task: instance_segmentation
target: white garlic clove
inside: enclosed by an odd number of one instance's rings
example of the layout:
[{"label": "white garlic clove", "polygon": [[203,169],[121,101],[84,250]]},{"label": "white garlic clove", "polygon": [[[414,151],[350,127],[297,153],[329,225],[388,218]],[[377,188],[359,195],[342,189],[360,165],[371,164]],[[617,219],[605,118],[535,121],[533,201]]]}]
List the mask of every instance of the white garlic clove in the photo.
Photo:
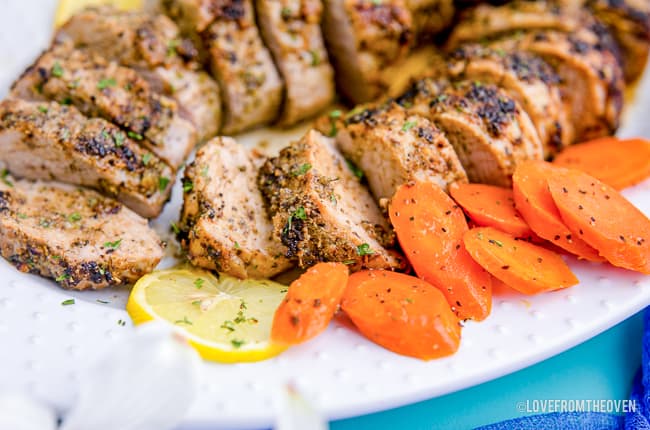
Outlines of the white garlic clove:
[{"label": "white garlic clove", "polygon": [[197,392],[201,362],[197,353],[181,338],[163,323],[151,322],[138,327],[133,334],[99,359],[82,377],[77,402],[65,418],[61,430],[163,430],[175,428],[183,418],[191,405]]}]

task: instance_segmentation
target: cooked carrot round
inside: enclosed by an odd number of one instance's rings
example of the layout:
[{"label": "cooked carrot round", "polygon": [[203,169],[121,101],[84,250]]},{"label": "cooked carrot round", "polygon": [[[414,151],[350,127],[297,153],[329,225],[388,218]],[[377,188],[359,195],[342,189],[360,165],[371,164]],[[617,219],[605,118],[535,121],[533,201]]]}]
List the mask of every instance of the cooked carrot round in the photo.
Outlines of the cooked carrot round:
[{"label": "cooked carrot round", "polygon": [[464,214],[457,204],[436,184],[418,182],[401,186],[393,197],[389,209],[389,216],[405,254],[419,277],[430,283],[442,291],[453,310],[460,319],[484,320],[489,314],[491,309],[491,276],[473,261],[464,248],[463,235],[468,229]]},{"label": "cooked carrot round", "polygon": [[356,272],[351,275],[341,304],[342,308],[362,334],[372,341],[394,352],[426,360],[447,356],[455,352],[459,347],[461,332],[459,321],[453,313],[441,292],[430,284],[418,278],[394,272],[377,270]]},{"label": "cooked carrot round", "polygon": [[562,169],[548,179],[549,190],[564,222],[574,234],[592,246],[613,265],[643,273],[650,274],[650,219],[612,187],[585,173],[576,170]]},{"label": "cooked carrot round", "polygon": [[298,344],[313,338],[325,330],[331,320],[339,305],[348,281],[348,267],[341,263],[319,263],[309,269],[289,286],[287,295],[275,313],[271,333],[271,340],[276,343],[287,344]]},{"label": "cooked carrot round", "polygon": [[530,239],[534,234],[516,209],[512,189],[483,184],[455,183],[449,187],[450,194],[475,224],[481,226],[490,226],[520,238]]},{"label": "cooked carrot round", "polygon": [[642,139],[619,139],[615,137],[604,137],[595,140],[571,146],[563,150],[552,162],[557,165],[582,171],[619,190],[639,183],[650,176],[650,140]]},{"label": "cooked carrot round", "polygon": [[581,258],[593,261],[605,261],[596,250],[571,232],[564,223],[548,189],[547,178],[553,176],[560,168],[554,166],[549,163],[541,161],[528,161],[518,165],[513,176],[513,194],[516,207],[528,224],[537,235]]},{"label": "cooked carrot round", "polygon": [[494,276],[510,287],[526,294],[535,294],[565,288],[578,284],[578,280],[560,256],[546,249],[524,241],[519,240],[508,234],[490,227],[483,227],[470,230],[464,236],[464,241],[468,251],[474,260]]}]

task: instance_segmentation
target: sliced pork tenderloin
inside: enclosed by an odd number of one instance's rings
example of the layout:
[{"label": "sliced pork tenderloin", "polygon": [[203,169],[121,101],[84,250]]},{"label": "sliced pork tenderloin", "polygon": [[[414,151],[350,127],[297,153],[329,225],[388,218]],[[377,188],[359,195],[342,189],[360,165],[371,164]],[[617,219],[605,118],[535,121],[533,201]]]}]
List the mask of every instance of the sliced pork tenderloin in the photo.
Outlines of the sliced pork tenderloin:
[{"label": "sliced pork tenderloin", "polygon": [[35,182],[20,180],[7,176],[0,183],[0,254],[21,272],[30,273],[53,279],[63,288],[81,290],[131,284],[153,270],[163,256],[163,246],[156,233],[148,226],[147,221],[118,202],[90,190],[52,182]]},{"label": "sliced pork tenderloin", "polygon": [[387,222],[369,192],[365,189],[336,148],[334,140],[326,137],[312,129],[300,140],[283,149],[278,156],[267,161],[260,171],[259,183],[273,221],[276,238],[287,248],[286,257],[296,260],[301,267],[306,267],[321,261],[345,262],[355,271],[361,268],[390,269],[402,267],[402,262],[396,254],[386,249],[394,244],[394,236]]},{"label": "sliced pork tenderloin", "polygon": [[51,102],[32,102],[15,99],[6,99],[0,103],[0,159],[15,176],[38,180],[54,180],[94,188],[109,196],[114,197],[139,214],[148,218],[157,217],[169,197],[174,177],[174,171],[155,155],[140,146],[123,131],[102,119],[85,117],[74,107]]},{"label": "sliced pork tenderloin", "polygon": [[273,225],[265,210],[261,193],[257,186],[258,169],[248,150],[231,138],[221,137],[210,141],[199,150],[194,161],[186,168],[184,180],[184,200],[180,224],[182,243],[192,264],[211,270],[215,270],[241,278],[270,278],[290,268],[292,264],[285,258],[286,248],[274,238]]}]

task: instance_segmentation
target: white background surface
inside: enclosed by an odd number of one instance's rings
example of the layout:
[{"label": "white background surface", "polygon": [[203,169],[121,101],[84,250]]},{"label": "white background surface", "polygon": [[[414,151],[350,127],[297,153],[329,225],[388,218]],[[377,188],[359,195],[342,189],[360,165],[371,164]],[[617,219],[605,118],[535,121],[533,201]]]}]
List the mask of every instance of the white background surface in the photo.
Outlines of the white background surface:
[{"label": "white background surface", "polygon": [[[199,398],[186,419],[188,427],[249,428],[271,425],[279,389],[291,381],[330,418],[340,418],[384,409],[444,394],[498,377],[550,357],[599,333],[650,304],[650,277],[587,262],[573,260],[569,262],[582,283],[573,288],[536,297],[512,296],[495,298],[492,315],[482,324],[468,323],[464,330],[460,351],[452,357],[427,363],[393,354],[366,341],[355,332],[335,322],[323,336],[273,359],[260,363],[231,365],[203,364]],[[50,281],[18,273],[5,260],[0,260],[0,389],[24,390],[64,411],[74,398],[79,372],[100,353],[110,348],[132,329],[130,325],[118,326],[118,320],[130,320],[123,309],[129,289],[96,292],[72,293],[60,289]],[[54,0],[0,0],[0,95],[4,95],[9,84],[49,41]],[[650,80],[647,73],[634,107],[627,112],[621,135],[650,135]],[[624,193],[646,213],[650,213],[650,180]],[[177,218],[180,192],[177,186],[172,202],[154,226],[168,237],[168,222]],[[260,131],[246,139],[249,143],[264,140],[279,144],[288,143],[289,137],[278,132]],[[62,300],[76,298],[76,305],[61,306]],[[111,302],[102,305],[97,299]]]}]

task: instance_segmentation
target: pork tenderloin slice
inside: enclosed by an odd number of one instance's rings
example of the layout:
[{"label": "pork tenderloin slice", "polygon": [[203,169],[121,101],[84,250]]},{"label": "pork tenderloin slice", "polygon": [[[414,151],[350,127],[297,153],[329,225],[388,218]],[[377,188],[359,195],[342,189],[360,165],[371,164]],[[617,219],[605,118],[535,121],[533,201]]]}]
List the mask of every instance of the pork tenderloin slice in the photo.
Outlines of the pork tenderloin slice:
[{"label": "pork tenderloin slice", "polygon": [[378,108],[369,108],[346,118],[336,135],[336,142],[342,153],[365,173],[370,189],[378,202],[382,202],[392,197],[399,186],[414,180],[434,183],[444,189],[451,183],[468,181],[467,176],[453,148],[441,131],[427,119],[419,115],[409,113],[399,105],[391,104]]},{"label": "pork tenderloin slice", "polygon": [[608,35],[601,33],[602,27],[598,26],[592,27],[586,26],[570,34],[556,31],[544,31],[516,34],[491,43],[497,49],[528,51],[540,56],[553,67],[561,79],[561,95],[568,108],[569,116],[575,128],[575,141],[582,141],[613,134],[619,125],[623,102],[624,79],[621,67],[617,59],[617,54],[611,50],[611,42]]},{"label": "pork tenderloin slice", "polygon": [[129,135],[166,162],[175,169],[181,165],[197,143],[196,130],[193,124],[181,116],[176,102],[172,99],[152,91],[148,83],[136,71],[95,55],[90,55],[74,49],[69,44],[54,46],[40,57],[22,76],[12,87],[12,96],[27,99],[46,99],[74,105],[86,116],[103,118],[127,130]]},{"label": "pork tenderloin slice", "polygon": [[430,38],[440,33],[452,24],[455,12],[454,0],[406,0],[406,5],[412,16],[414,30],[417,37],[423,39]]},{"label": "pork tenderloin slice", "polygon": [[274,238],[273,225],[265,210],[261,193],[257,185],[258,170],[249,152],[232,138],[220,137],[210,141],[197,152],[196,159],[186,168],[184,183],[189,192],[185,193],[180,223],[182,244],[187,250],[189,260],[197,266],[226,273],[241,278],[270,278],[290,268],[292,264],[284,255],[286,251],[283,245]]},{"label": "pork tenderloin slice", "polygon": [[222,6],[229,12],[221,15],[203,32],[203,38],[209,54],[210,69],[220,85],[224,109],[223,134],[232,134],[258,126],[268,124],[275,120],[279,112],[282,101],[283,83],[257,28],[251,0],[233,0]]},{"label": "pork tenderloin slice", "polygon": [[642,75],[649,56],[650,44],[650,2],[643,0],[586,0],[585,4],[592,11],[596,17],[608,27],[621,49],[625,79],[629,82],[633,82]]},{"label": "pork tenderloin slice", "polygon": [[34,182],[26,180],[16,180],[10,176],[0,183],[0,254],[20,271],[54,279],[63,288],[79,290],[96,289],[133,283],[154,269],[163,255],[163,246],[156,233],[148,226],[147,221],[118,202],[90,190],[52,182]]},{"label": "pork tenderloin slice", "polygon": [[397,100],[398,104],[406,108],[409,112],[416,113],[430,119],[435,125],[441,129],[455,150],[471,182],[484,183],[507,187],[511,186],[511,177],[517,164],[525,160],[543,159],[543,148],[532,122],[521,106],[504,91],[492,85],[463,81],[450,84],[446,81],[437,81],[430,78],[426,78],[416,82],[410,90]]},{"label": "pork tenderloin slice", "polygon": [[394,237],[387,222],[370,194],[347,165],[346,161],[336,149],[333,139],[327,138],[315,130],[311,130],[300,140],[283,149],[278,156],[267,161],[260,171],[259,183],[273,221],[276,238],[287,247],[287,258],[296,259],[301,267],[307,267],[321,261],[345,262],[355,271],[361,268],[390,269],[402,267],[402,262],[396,255],[385,248],[393,245]]},{"label": "pork tenderloin slice", "polygon": [[322,18],[322,5],[320,0],[256,0],[256,8],[259,26],[264,40],[271,52],[285,84],[285,90],[283,108],[279,120],[279,124],[287,126],[315,115],[331,104],[335,95],[334,74],[325,49],[320,25]]},{"label": "pork tenderloin slice", "polygon": [[156,217],[161,211],[170,194],[175,172],[156,156],[140,146],[123,131],[102,119],[85,117],[73,106],[60,105],[54,102],[33,102],[14,99],[6,99],[0,103],[0,159],[15,176],[36,180],[52,180],[94,188],[107,195],[115,198],[137,213],[148,218]]},{"label": "pork tenderloin slice", "polygon": [[444,70],[451,79],[459,79],[493,84],[503,89],[522,106],[533,122],[543,145],[545,158],[551,157],[561,149],[573,143],[573,127],[569,119],[567,110],[562,101],[560,87],[560,78],[551,67],[538,56],[527,52],[499,50],[476,44],[467,44],[451,53],[449,61]]},{"label": "pork tenderloin slice", "polygon": [[355,104],[371,101],[385,94],[387,84],[382,77],[382,71],[391,65],[399,63],[409,53],[414,34],[411,14],[403,0],[324,0],[323,30],[327,47],[336,75],[337,85],[345,97]]},{"label": "pork tenderloin slice", "polygon": [[99,8],[89,8],[72,17],[57,33],[56,41],[72,41],[76,48],[98,55],[127,67],[135,68],[149,82],[153,89],[174,98],[197,128],[198,138],[202,141],[217,134],[221,123],[221,103],[219,86],[211,77],[200,69],[198,50],[190,40],[181,36],[177,25],[164,15],[138,12],[124,12],[108,6]]}]

